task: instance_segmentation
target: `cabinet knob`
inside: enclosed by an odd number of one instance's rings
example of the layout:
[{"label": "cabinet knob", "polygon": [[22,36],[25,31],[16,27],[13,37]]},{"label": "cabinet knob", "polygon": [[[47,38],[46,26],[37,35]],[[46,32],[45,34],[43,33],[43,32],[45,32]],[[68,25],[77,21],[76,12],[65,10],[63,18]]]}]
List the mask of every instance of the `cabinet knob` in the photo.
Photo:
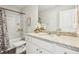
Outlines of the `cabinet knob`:
[{"label": "cabinet knob", "polygon": [[39,52],[42,53],[42,51]]},{"label": "cabinet knob", "polygon": [[27,39],[29,39],[28,37]]},{"label": "cabinet knob", "polygon": [[40,49],[35,49],[38,51]]},{"label": "cabinet knob", "polygon": [[64,52],[64,54],[67,54],[67,52]]}]

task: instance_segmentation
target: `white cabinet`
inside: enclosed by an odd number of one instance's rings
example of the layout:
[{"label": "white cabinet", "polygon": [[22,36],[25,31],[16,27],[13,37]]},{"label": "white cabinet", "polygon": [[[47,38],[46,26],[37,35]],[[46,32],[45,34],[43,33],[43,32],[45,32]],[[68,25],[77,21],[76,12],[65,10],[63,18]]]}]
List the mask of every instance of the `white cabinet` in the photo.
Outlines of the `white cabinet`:
[{"label": "white cabinet", "polygon": [[55,45],[57,44],[53,44],[43,41],[44,40],[40,40],[36,38],[32,38],[32,43],[34,43],[42,48],[47,50],[48,51],[52,53],[54,53],[55,49]]},{"label": "white cabinet", "polygon": [[[26,37],[26,53],[29,54],[50,54],[50,52],[44,49],[38,44],[37,44],[36,40],[34,43],[34,38],[30,37]],[[39,40],[39,42],[40,42],[40,41]],[[36,43],[35,44],[35,42],[36,42]]]},{"label": "white cabinet", "polygon": [[79,54],[79,52],[74,51],[69,49],[58,46],[55,46],[56,49],[54,53],[57,54]]},{"label": "white cabinet", "polygon": [[39,47],[35,45],[30,42],[27,42],[26,49],[26,53],[28,54],[32,53],[30,54],[38,54],[38,51]]},{"label": "white cabinet", "polygon": [[60,28],[62,32],[76,32],[77,30],[77,9],[71,9],[69,10],[65,10],[60,12],[59,17],[60,15],[59,19],[60,17],[59,24],[59,28]]},{"label": "white cabinet", "polygon": [[26,53],[29,54],[50,54],[50,52],[49,52],[44,49],[43,49],[36,45],[30,42],[27,42],[26,49]]},{"label": "white cabinet", "polygon": [[62,47],[56,44],[47,42],[42,40],[38,38],[35,38],[30,36],[26,36],[26,53],[29,54],[78,54],[79,52],[73,51],[73,50]]},{"label": "white cabinet", "polygon": [[32,41],[32,37],[28,36],[25,37],[27,43],[29,40],[31,42]]}]

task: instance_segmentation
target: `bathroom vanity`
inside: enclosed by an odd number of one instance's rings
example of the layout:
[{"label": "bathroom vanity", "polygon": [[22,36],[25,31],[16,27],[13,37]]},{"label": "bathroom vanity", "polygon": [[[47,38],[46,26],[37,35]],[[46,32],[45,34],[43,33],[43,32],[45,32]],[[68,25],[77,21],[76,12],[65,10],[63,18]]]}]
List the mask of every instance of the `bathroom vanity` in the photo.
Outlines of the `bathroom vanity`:
[{"label": "bathroom vanity", "polygon": [[27,33],[26,35],[25,33],[26,45],[26,53],[29,54],[78,54],[79,52],[79,38],[77,37],[63,36],[58,36],[55,34],[50,35],[46,33]]}]

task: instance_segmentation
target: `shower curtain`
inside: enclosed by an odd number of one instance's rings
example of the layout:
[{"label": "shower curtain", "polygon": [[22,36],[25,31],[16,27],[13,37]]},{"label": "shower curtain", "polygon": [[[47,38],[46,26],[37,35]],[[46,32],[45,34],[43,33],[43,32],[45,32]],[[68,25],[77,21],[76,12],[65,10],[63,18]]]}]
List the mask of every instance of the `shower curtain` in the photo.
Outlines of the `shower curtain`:
[{"label": "shower curtain", "polygon": [[9,48],[9,40],[7,27],[7,21],[6,14],[5,10],[0,9],[0,53],[4,52],[5,50]]}]

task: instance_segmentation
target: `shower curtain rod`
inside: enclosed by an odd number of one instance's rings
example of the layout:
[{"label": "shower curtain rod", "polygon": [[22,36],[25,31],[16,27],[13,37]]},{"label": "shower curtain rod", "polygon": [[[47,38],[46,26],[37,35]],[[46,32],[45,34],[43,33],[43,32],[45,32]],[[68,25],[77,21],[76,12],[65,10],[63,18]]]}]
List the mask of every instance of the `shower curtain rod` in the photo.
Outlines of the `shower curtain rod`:
[{"label": "shower curtain rod", "polygon": [[13,10],[1,7],[0,8],[1,9],[2,9],[14,12],[22,14],[26,14],[24,13]]}]

